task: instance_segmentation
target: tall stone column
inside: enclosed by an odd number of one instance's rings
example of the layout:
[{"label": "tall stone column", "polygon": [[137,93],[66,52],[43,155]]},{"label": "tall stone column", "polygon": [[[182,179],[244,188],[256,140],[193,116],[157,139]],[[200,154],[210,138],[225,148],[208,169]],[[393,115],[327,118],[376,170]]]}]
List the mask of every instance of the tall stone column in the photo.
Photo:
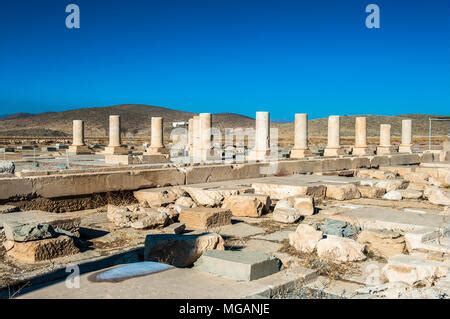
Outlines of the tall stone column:
[{"label": "tall stone column", "polygon": [[199,113],[200,139],[200,154],[201,160],[205,162],[205,161],[212,160],[211,156],[212,154],[212,118],[210,113]]},{"label": "tall stone column", "polygon": [[399,152],[402,153],[412,153],[412,120],[410,119],[404,119],[406,120],[402,120],[402,132],[401,143],[399,147]]},{"label": "tall stone column", "polygon": [[85,145],[84,138],[84,122],[81,120],[74,120],[73,123],[73,139],[72,144],[69,148],[68,152],[75,155],[82,154],[90,154],[93,152]]},{"label": "tall stone column", "polygon": [[355,120],[355,144],[353,148],[352,154],[355,155],[370,155],[371,153],[368,148],[367,145],[367,121],[366,117],[356,117]]},{"label": "tall stone column", "polygon": [[377,155],[387,155],[392,153],[396,150],[395,149],[391,144],[391,125],[389,124],[381,124],[380,127],[380,143],[378,147],[377,148]]},{"label": "tall stone column", "polygon": [[161,117],[152,117],[151,120],[151,141],[150,146],[146,149],[145,154],[146,155],[157,155],[166,154],[168,153],[163,143],[163,118]]},{"label": "tall stone column", "polygon": [[270,154],[270,117],[269,112],[256,112],[255,131],[255,137],[254,148],[249,155],[249,159],[254,160],[265,160]]},{"label": "tall stone column", "polygon": [[298,159],[307,157],[312,156],[312,154],[308,147],[308,118],[307,114],[303,113],[302,114],[298,113],[300,114],[295,114],[295,121],[294,125],[295,127],[294,146],[290,153],[290,158],[294,159]]},{"label": "tall stone column", "polygon": [[192,148],[190,152],[190,156],[191,156],[193,162],[196,163],[200,162],[200,150],[201,145],[200,138],[200,123],[199,116],[194,116],[192,121],[193,123],[192,129],[193,133]]},{"label": "tall stone column", "polygon": [[328,139],[327,146],[324,151],[324,156],[337,156],[345,154],[344,150],[341,148],[340,143],[340,117],[338,116],[329,116],[328,121]]},{"label": "tall stone column", "polygon": [[193,147],[193,119],[189,119],[188,124],[188,130],[187,145],[187,149],[190,154]]},{"label": "tall stone column", "polygon": [[122,146],[121,139],[121,123],[119,115],[109,115],[109,145],[105,149],[105,154],[116,155],[124,155],[129,153],[126,147]]}]

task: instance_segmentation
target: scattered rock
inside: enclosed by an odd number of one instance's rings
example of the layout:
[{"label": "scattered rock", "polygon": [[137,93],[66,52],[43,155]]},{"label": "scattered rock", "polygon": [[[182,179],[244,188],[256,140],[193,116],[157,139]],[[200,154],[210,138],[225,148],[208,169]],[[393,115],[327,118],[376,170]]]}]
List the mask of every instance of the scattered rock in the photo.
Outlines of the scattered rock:
[{"label": "scattered rock", "polygon": [[327,186],[326,193],[326,197],[331,199],[338,200],[347,200],[360,198],[361,196],[356,185],[352,184],[343,184],[345,185],[339,184],[340,185],[332,184],[328,184]]},{"label": "scattered rock", "polygon": [[181,196],[175,201],[175,205],[184,206],[182,207],[190,208],[194,206],[195,204],[195,202],[189,197],[185,196]]},{"label": "scattered rock", "polygon": [[272,219],[278,222],[291,224],[297,222],[302,216],[302,215],[298,209],[293,208],[292,204],[287,200],[283,200],[279,200],[275,207],[272,215]]},{"label": "scattered rock", "polygon": [[4,214],[9,213],[16,212],[20,210],[18,207],[11,205],[0,205],[0,214]]},{"label": "scattered rock", "polygon": [[401,254],[405,249],[405,238],[399,233],[394,231],[386,230],[363,230],[358,236],[357,241],[362,244],[366,244],[367,250],[377,256],[387,259],[395,255]]},{"label": "scattered rock", "polygon": [[376,187],[359,185],[357,188],[363,198],[382,198],[382,197],[385,193],[386,192],[385,189]]},{"label": "scattered rock", "polygon": [[14,174],[15,170],[15,166],[14,162],[10,161],[6,161],[0,160],[0,174]]},{"label": "scattered rock", "polygon": [[398,191],[393,190],[388,192],[381,198],[388,200],[401,200],[402,198],[402,194]]},{"label": "scattered rock", "polygon": [[319,257],[325,259],[338,263],[344,263],[352,261],[358,261],[367,259],[364,253],[365,246],[353,240],[352,239],[334,236],[329,236],[325,239],[323,239],[318,242],[316,247],[317,253]]},{"label": "scattered rock", "polygon": [[229,187],[231,188],[223,187],[210,188],[190,187],[184,187],[184,189],[195,202],[197,205],[204,206],[213,207],[220,206],[224,198],[228,196],[249,193],[253,192],[253,189],[246,187]]},{"label": "scattered rock", "polygon": [[430,177],[429,174],[428,174],[421,172],[412,172],[404,175],[403,178],[411,183],[419,183],[417,184],[427,183]]},{"label": "scattered rock", "polygon": [[429,182],[433,185],[446,188],[450,187],[450,169],[442,168],[438,168],[435,176],[430,177]]},{"label": "scattered rock", "polygon": [[306,196],[295,196],[288,198],[288,199],[293,207],[294,208],[298,210],[301,215],[305,216],[309,216],[314,214],[315,207],[314,206],[314,197]]},{"label": "scattered rock", "polygon": [[344,221],[330,219],[326,219],[324,223],[319,227],[326,235],[330,235],[342,237],[351,237],[357,234],[359,230],[354,226]]},{"label": "scattered rock", "polygon": [[120,227],[130,227],[138,229],[154,228],[166,225],[169,220],[169,216],[165,212],[161,212],[155,209],[149,208],[145,208],[141,207],[137,210],[132,211],[125,207],[120,207],[112,205],[108,205],[107,217],[115,226]]},{"label": "scattered rock", "polygon": [[289,234],[289,244],[295,248],[298,251],[302,253],[310,253],[314,252],[317,244],[323,237],[323,233],[320,231],[309,225],[301,224],[297,227],[296,231]]},{"label": "scattered rock", "polygon": [[185,224],[181,223],[174,223],[168,226],[163,229],[163,232],[169,234],[180,234],[184,232],[186,227]]},{"label": "scattered rock", "polygon": [[389,258],[388,264],[382,269],[382,273],[389,282],[402,282],[409,285],[422,284],[429,286],[433,284],[437,279],[446,276],[448,271],[448,266],[443,263],[424,259],[409,255],[399,255]]},{"label": "scattered rock", "polygon": [[244,217],[259,217],[269,211],[270,204],[270,200],[269,196],[265,195],[245,194],[240,195],[232,195],[225,198],[222,205],[222,208],[230,209],[233,216]]},{"label": "scattered rock", "polygon": [[372,169],[359,169],[357,173],[357,177],[363,178],[378,179],[383,179],[381,180],[388,179],[395,179],[396,177],[395,173],[390,172],[386,172],[382,170],[376,169],[370,170]]},{"label": "scattered rock", "polygon": [[26,242],[39,240],[44,239],[52,238],[57,236],[56,232],[52,226],[48,224],[32,223],[27,224],[15,223],[4,223],[3,226],[6,239],[11,241],[18,242]]},{"label": "scattered rock", "polygon": [[185,224],[188,229],[202,230],[206,230],[214,227],[218,227],[227,225],[231,224],[231,218],[232,214],[229,209],[221,208],[196,207],[194,208],[188,208],[182,210],[179,216],[179,221]]},{"label": "scattered rock", "polygon": [[418,190],[406,189],[404,190],[398,190],[398,191],[401,195],[403,199],[418,199],[422,198],[423,194],[423,192]]},{"label": "scattered rock", "polygon": [[172,190],[162,190],[157,188],[155,189],[145,189],[134,192],[134,197],[138,200],[141,205],[147,205],[150,207],[158,207],[166,205],[172,203],[174,203],[177,198],[177,193]]},{"label": "scattered rock", "polygon": [[396,180],[386,180],[378,182],[375,185],[375,187],[382,188],[386,190],[386,192],[388,192],[400,189],[406,189],[408,185],[408,182],[404,180],[398,179]]},{"label": "scattered rock", "polygon": [[208,234],[192,235],[188,234],[184,235],[148,235],[145,240],[144,259],[147,261],[154,261],[169,264],[178,267],[186,267],[192,265],[201,256],[204,251],[215,249],[220,250],[224,250],[224,241],[221,236],[215,233],[206,233]]},{"label": "scattered rock", "polygon": [[450,206],[450,191],[435,187],[429,187],[424,190],[424,197],[428,198],[428,201],[433,204],[438,205],[443,205]]}]

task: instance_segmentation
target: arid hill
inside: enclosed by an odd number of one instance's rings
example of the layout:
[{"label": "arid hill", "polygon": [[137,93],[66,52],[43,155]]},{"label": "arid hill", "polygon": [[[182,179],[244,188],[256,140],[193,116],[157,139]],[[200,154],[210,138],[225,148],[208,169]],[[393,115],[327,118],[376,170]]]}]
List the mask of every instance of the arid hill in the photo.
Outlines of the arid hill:
[{"label": "arid hill", "polygon": [[[165,134],[170,133],[172,121],[186,121],[195,114],[161,107],[141,105],[121,105],[108,107],[86,108],[61,112],[51,112],[34,115],[29,114],[17,115],[0,120],[0,136],[70,136],[72,131],[72,120],[78,119],[85,120],[86,136],[91,137],[107,136],[108,126],[108,116],[114,114],[121,115],[123,135],[130,137],[137,137],[148,136],[150,132],[150,118],[155,115],[164,117]],[[401,132],[401,120],[410,117],[413,121],[413,135],[418,136],[428,136],[429,115],[414,115],[385,116],[367,115],[368,137],[375,137],[379,135],[379,124],[392,124],[392,136],[399,136]],[[213,114],[213,125],[220,128],[249,127],[254,127],[254,119],[234,113]],[[309,136],[314,137],[326,137],[327,131],[327,118],[313,119],[309,124]],[[341,136],[350,137],[354,135],[354,116],[341,116]],[[279,136],[286,141],[293,137],[293,123],[275,123],[271,126],[279,128]],[[435,121],[433,125],[432,136],[438,136],[448,135],[450,126],[450,121]]]}]

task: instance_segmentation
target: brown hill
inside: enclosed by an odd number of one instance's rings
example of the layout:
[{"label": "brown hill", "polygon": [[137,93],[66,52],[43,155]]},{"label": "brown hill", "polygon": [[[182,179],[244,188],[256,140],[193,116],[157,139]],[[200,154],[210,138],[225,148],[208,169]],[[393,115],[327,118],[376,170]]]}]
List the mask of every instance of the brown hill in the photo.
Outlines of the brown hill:
[{"label": "brown hill", "polygon": [[[145,137],[150,135],[150,117],[155,116],[163,116],[166,136],[169,136],[172,121],[185,121],[192,117],[194,113],[179,111],[162,107],[141,105],[119,105],[108,107],[86,108],[61,112],[52,112],[0,120],[0,136],[70,136],[72,131],[72,120],[80,119],[85,121],[86,137],[102,137],[107,136],[108,124],[108,116],[112,114],[121,115],[123,134],[129,137]],[[392,124],[392,136],[399,136],[401,132],[401,119],[408,118],[413,118],[413,135],[418,136],[428,136],[429,115],[409,115],[389,116],[367,115],[368,137],[375,137],[379,135],[379,124]],[[234,113],[213,114],[213,125],[220,128],[245,127],[254,127],[254,119]],[[327,118],[313,119],[309,124],[309,136],[323,138],[327,135]],[[279,127],[279,137],[289,144],[293,138],[293,122],[288,123],[272,123],[272,127]],[[346,137],[354,136],[354,116],[341,116],[341,136]],[[433,125],[432,136],[438,136],[447,135],[449,131],[450,121],[435,121]]]}]

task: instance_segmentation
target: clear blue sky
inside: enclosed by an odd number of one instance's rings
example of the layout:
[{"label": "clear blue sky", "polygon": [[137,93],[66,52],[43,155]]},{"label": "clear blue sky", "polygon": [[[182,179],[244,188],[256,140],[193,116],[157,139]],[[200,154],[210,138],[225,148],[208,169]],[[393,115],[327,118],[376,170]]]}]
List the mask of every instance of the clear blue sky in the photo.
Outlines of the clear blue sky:
[{"label": "clear blue sky", "polygon": [[[268,109],[275,120],[291,120],[294,112],[308,112],[312,118],[333,114],[396,114],[415,113],[450,114],[450,0],[308,0],[55,0],[2,0],[0,4],[0,113],[60,111],[73,108],[135,103],[164,106],[195,112],[235,112],[253,116],[255,111]],[[65,26],[65,6],[70,3],[79,4],[81,11],[81,30],[68,30]],[[381,29],[365,29],[365,6],[374,2],[381,7]]]}]

